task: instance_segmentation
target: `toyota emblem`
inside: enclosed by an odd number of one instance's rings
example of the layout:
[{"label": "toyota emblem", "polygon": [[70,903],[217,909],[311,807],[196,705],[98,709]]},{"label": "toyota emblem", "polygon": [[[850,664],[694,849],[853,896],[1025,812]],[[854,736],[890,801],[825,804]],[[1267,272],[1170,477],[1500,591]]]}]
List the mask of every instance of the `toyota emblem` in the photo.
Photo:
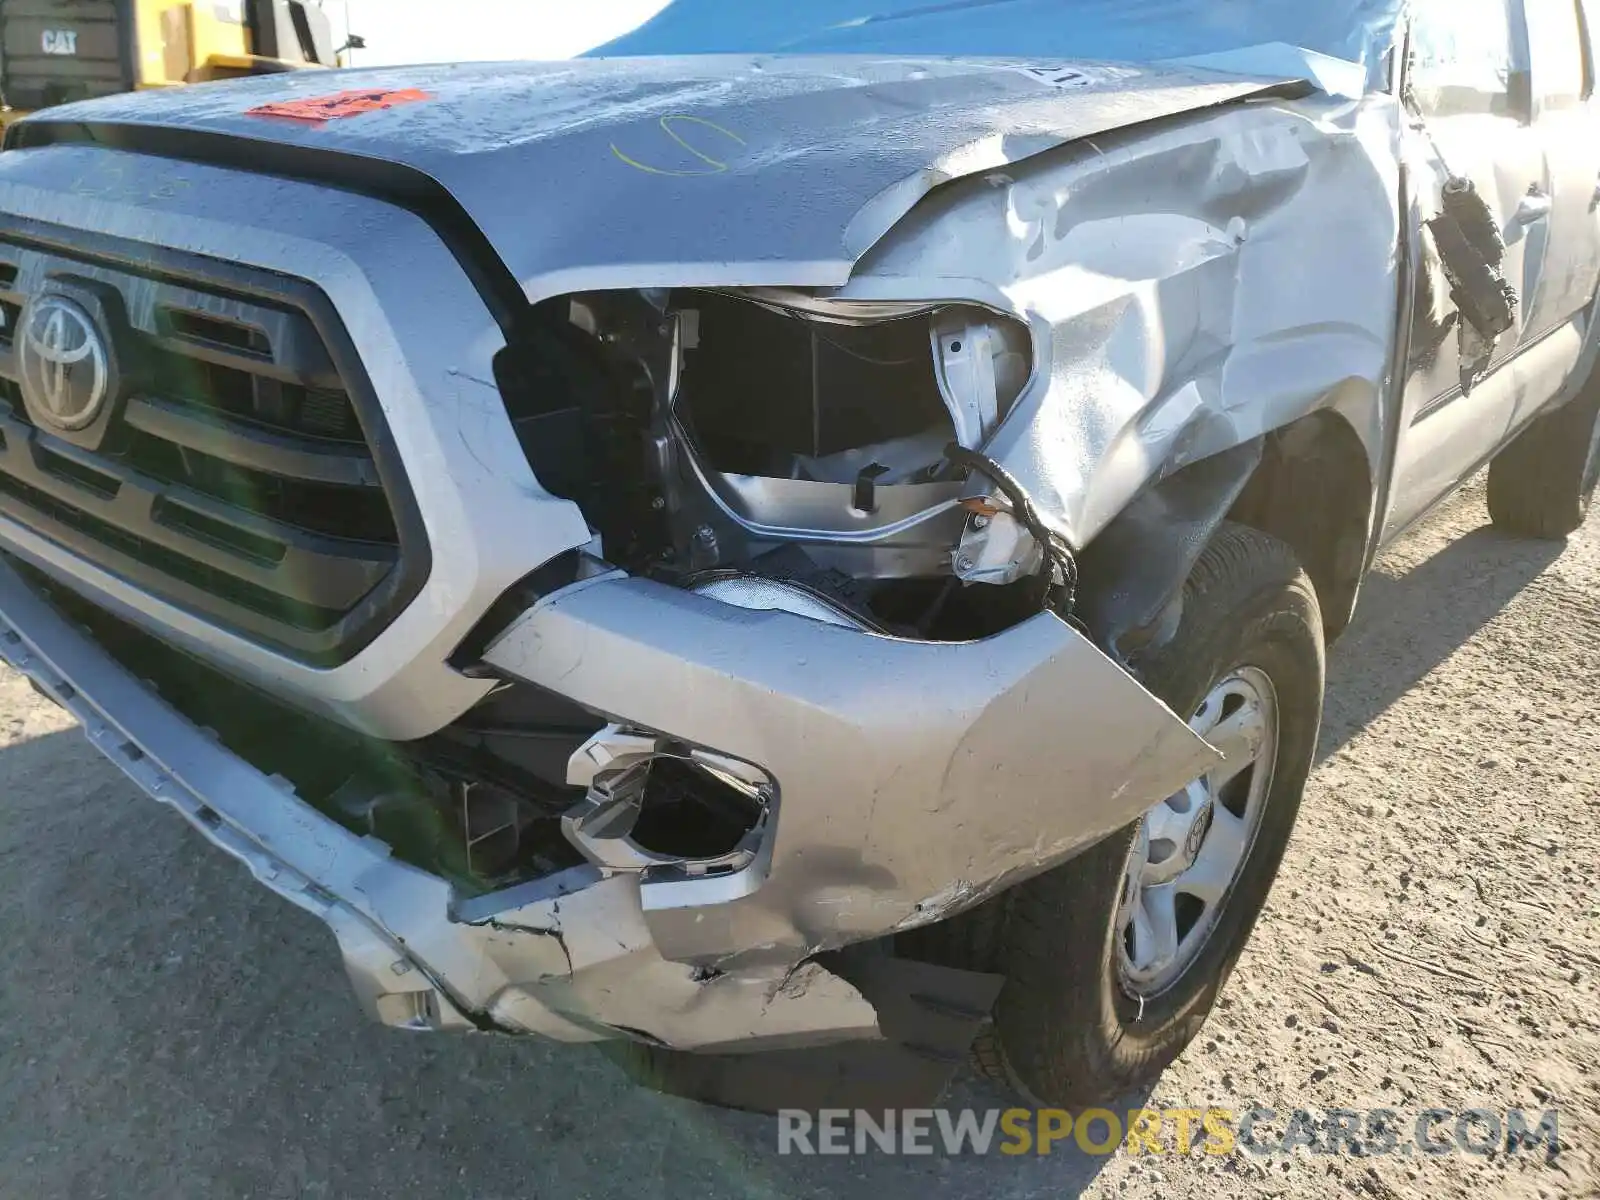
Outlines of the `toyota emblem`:
[{"label": "toyota emblem", "polygon": [[24,399],[32,416],[66,431],[82,430],[97,420],[111,393],[112,360],[107,338],[89,312],[81,305],[65,296],[48,294],[35,299],[25,311],[20,326],[19,375]]}]

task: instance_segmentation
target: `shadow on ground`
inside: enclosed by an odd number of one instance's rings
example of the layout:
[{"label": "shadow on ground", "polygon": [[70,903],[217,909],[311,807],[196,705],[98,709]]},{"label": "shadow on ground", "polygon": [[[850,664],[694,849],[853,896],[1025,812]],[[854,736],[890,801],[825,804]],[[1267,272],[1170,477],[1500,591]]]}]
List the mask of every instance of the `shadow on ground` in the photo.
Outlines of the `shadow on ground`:
[{"label": "shadow on ground", "polygon": [[1448,543],[1437,553],[1409,570],[1391,569],[1381,562],[1364,584],[1355,622],[1330,652],[1326,709],[1318,760],[1331,756],[1446,660],[1538,578],[1565,551],[1562,543],[1511,538],[1486,526]]}]

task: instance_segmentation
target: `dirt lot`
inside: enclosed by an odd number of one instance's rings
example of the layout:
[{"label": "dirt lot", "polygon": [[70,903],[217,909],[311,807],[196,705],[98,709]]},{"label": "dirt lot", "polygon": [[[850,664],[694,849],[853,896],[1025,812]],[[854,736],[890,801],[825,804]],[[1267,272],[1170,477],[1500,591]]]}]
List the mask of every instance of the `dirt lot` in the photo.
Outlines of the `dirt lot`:
[{"label": "dirt lot", "polygon": [[[1485,530],[1481,490],[1470,490],[1389,555],[1369,587],[1358,626],[1335,651],[1321,761],[1273,903],[1206,1034],[1162,1080],[1150,1102],[1175,1107],[1561,1109],[1561,1156],[1481,1157],[1095,1158],[1060,1149],[1049,1158],[779,1158],[773,1123],[638,1093],[596,1052],[508,1040],[417,1038],[366,1025],[347,996],[330,940],[313,921],[250,885],[241,869],[203,846],[175,816],[139,796],[15,676],[0,677],[0,1189],[4,1197],[669,1197],[1174,1196],[1600,1196],[1600,518],[1565,548],[1507,541]],[[1005,1099],[967,1079],[949,1103],[989,1108]]]}]

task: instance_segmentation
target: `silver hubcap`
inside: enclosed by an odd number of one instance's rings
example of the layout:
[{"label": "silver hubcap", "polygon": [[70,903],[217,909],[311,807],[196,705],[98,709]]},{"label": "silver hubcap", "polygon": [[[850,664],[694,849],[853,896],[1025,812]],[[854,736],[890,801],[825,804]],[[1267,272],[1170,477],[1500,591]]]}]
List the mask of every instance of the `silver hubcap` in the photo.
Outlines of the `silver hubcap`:
[{"label": "silver hubcap", "polygon": [[1278,741],[1277,696],[1270,680],[1260,669],[1244,666],[1214,687],[1188,723],[1225,757],[1217,767],[1149,810],[1141,823],[1123,883],[1118,916],[1119,976],[1122,989],[1134,998],[1150,999],[1171,987],[1201,952],[1255,841],[1270,788]]}]

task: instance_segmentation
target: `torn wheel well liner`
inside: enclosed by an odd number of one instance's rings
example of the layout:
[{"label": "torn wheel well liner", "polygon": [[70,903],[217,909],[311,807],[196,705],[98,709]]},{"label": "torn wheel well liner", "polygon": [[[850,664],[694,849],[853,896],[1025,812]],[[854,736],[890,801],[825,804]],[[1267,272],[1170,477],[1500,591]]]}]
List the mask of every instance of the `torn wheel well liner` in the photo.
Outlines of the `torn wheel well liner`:
[{"label": "torn wheel well liner", "polygon": [[1184,583],[1206,546],[1262,462],[1262,441],[1257,439],[1183,469],[1138,495],[1081,555],[1079,614],[1100,647],[1124,660],[1175,630],[1174,609]]},{"label": "torn wheel well liner", "polygon": [[1371,480],[1365,451],[1355,430],[1337,413],[1321,411],[1252,441],[1186,467],[1140,494],[1080,555],[1079,615],[1099,645],[1120,658],[1132,657],[1170,625],[1171,608],[1199,554],[1225,518],[1276,536],[1293,548],[1315,586],[1323,606],[1326,634],[1331,640],[1348,625],[1365,567],[1371,529]]}]

